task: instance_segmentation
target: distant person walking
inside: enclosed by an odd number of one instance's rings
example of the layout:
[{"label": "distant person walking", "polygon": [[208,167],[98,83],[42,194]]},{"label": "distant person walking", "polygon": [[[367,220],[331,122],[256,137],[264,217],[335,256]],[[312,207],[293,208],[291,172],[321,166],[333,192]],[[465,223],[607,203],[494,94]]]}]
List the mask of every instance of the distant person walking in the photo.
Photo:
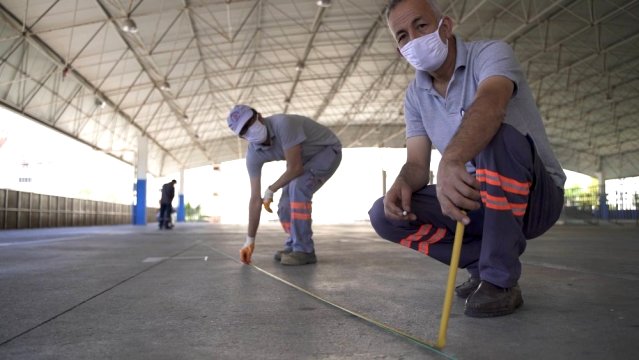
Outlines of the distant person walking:
[{"label": "distant person walking", "polygon": [[159,229],[169,229],[173,228],[171,219],[172,207],[172,202],[174,197],[175,191],[174,187],[177,182],[176,180],[172,180],[171,182],[164,184],[161,191],[162,192],[160,204]]}]

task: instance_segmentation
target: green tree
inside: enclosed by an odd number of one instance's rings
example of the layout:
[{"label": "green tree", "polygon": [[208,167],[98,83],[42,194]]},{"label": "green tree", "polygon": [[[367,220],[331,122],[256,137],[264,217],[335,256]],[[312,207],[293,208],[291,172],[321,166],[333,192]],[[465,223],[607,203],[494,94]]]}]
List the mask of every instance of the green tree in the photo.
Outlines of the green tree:
[{"label": "green tree", "polygon": [[202,206],[198,205],[194,208],[188,201],[185,207],[185,217],[187,221],[198,221],[202,219],[201,212],[201,207]]}]

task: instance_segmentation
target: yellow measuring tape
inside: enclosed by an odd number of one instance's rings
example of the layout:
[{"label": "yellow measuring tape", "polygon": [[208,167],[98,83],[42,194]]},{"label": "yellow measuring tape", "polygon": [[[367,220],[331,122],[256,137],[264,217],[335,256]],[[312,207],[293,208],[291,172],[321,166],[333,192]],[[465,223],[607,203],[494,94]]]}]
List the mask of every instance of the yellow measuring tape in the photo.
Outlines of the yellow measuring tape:
[{"label": "yellow measuring tape", "polygon": [[449,269],[449,273],[441,319],[438,340],[436,345],[438,349],[443,349],[446,344],[446,337],[449,319],[452,305],[453,293],[456,281],[457,268],[458,268],[461,251],[461,247],[463,239],[464,227],[463,223],[457,222],[450,265]]},{"label": "yellow measuring tape", "polygon": [[323,298],[286,280],[274,275],[255,265],[250,265],[255,269],[295,289],[324,303],[341,310],[360,319],[372,324],[378,327],[407,339],[419,345],[448,358],[453,359],[452,357],[440,351],[437,345],[427,341],[427,340],[412,335],[402,330],[386,324],[346,308]]},{"label": "yellow measuring tape", "polygon": [[[332,302],[273,274],[253,264],[249,265],[268,276],[293,288],[324,303],[336,308],[385,330],[407,339],[416,344],[426,348],[447,358],[455,359],[449,355],[440,351],[446,344],[446,334],[452,305],[453,291],[455,286],[457,269],[459,262],[464,229],[464,225],[460,222],[457,222],[452,254],[447,285],[441,319],[438,339],[435,344],[424,339],[417,337],[402,330],[373,319]],[[238,260],[216,249],[209,245],[205,245],[216,252],[232,259],[237,262]]]}]

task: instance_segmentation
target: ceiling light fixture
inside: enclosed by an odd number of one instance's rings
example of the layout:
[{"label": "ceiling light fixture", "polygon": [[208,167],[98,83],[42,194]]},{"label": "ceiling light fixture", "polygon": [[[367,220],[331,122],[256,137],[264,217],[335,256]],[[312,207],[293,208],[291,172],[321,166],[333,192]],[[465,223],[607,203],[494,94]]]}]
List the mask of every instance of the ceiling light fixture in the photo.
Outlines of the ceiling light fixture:
[{"label": "ceiling light fixture", "polygon": [[161,83],[160,88],[161,90],[168,91],[172,88],[171,87],[169,83],[165,81],[166,82]]},{"label": "ceiling light fixture", "polygon": [[316,5],[317,3],[317,6],[326,8],[331,6],[331,0],[317,0]]},{"label": "ceiling light fixture", "polygon": [[130,18],[127,18],[123,23],[121,27],[122,30],[129,33],[134,34],[138,32],[138,28],[136,23]]},{"label": "ceiling light fixture", "polygon": [[95,102],[94,102],[97,108],[98,107],[102,109],[104,109],[106,105],[105,101],[98,97],[96,99],[95,97]]}]

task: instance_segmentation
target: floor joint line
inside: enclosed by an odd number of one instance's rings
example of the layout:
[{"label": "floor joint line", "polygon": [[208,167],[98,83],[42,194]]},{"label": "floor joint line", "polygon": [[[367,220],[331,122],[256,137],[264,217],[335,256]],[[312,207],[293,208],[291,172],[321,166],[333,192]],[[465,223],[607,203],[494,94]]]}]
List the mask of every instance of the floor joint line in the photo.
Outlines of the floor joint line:
[{"label": "floor joint line", "polygon": [[[374,319],[368,317],[325,299],[314,293],[296,285],[269,272],[255,265],[251,264],[250,266],[260,272],[315,299],[345,312],[379,328],[405,339],[431,351],[450,359],[455,359],[454,357],[438,349],[430,342],[426,340],[410,334],[405,331],[383,323]],[[215,252],[228,258],[240,264],[244,265],[242,262],[231,256],[207,244],[203,244]]]},{"label": "floor joint line", "polygon": [[153,264],[150,266],[124,279],[102,291],[76,304],[65,310],[38,324],[33,326],[10,338],[1,342],[0,347],[5,345],[18,338],[46,324],[71,311],[88,302],[126,282],[132,279],[173,258],[180,255],[196,246],[202,244],[199,241],[194,244],[163,260]]}]

